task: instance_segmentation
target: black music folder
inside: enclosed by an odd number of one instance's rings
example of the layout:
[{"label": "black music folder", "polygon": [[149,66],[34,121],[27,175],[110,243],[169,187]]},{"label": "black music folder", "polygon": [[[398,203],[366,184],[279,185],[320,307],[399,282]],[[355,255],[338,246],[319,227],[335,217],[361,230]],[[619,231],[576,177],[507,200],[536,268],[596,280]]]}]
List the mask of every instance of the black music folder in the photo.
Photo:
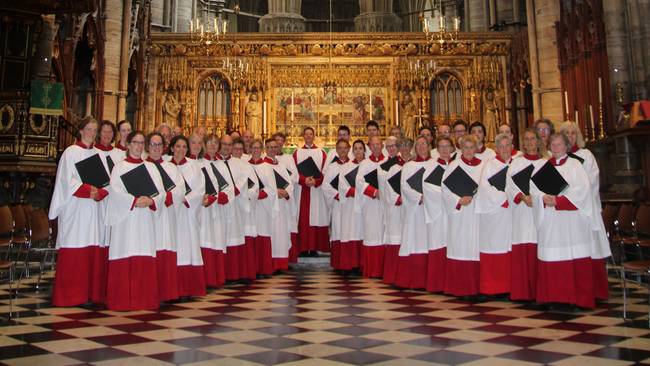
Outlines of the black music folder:
[{"label": "black music folder", "polygon": [[320,178],[322,175],[318,167],[311,156],[299,163],[297,165],[298,172],[302,175],[306,177]]},{"label": "black music folder", "polygon": [[[265,188],[265,186],[259,176],[255,170],[253,170],[258,182],[259,182],[259,190],[264,190]],[[249,189],[253,187],[255,184],[249,177],[248,179],[248,187]]]},{"label": "black music folder", "polygon": [[185,184],[185,195],[187,195],[192,192],[192,190],[186,181],[184,182]]},{"label": "black music folder", "polygon": [[330,160],[330,164],[331,164],[335,163],[339,161],[339,157],[335,155],[331,161]]},{"label": "black music folder", "polygon": [[572,158],[577,160],[582,164],[583,164],[585,159],[579,156],[574,153],[569,152],[567,155]]},{"label": "black music folder", "polygon": [[276,188],[282,189],[286,189],[289,185],[289,182],[281,176],[278,172],[274,170],[275,181],[276,183]]},{"label": "black music folder", "polygon": [[157,163],[154,163],[161,176],[163,183],[164,188],[166,192],[173,190],[176,186],[172,179],[171,178],[164,169],[161,164]]},{"label": "black music folder", "polygon": [[219,191],[220,193],[222,191],[229,186],[229,184],[223,175],[221,174],[213,163],[210,163],[213,173],[216,177]]},{"label": "black music folder", "polygon": [[400,194],[401,194],[401,174],[402,174],[401,170],[395,174],[387,180],[388,183],[395,193]]},{"label": "black music folder", "polygon": [[489,178],[488,177],[488,182],[498,190],[503,192],[505,191],[506,179],[506,174],[508,170],[508,166],[506,166],[498,172],[493,175]]},{"label": "black music folder", "polygon": [[348,183],[351,186],[349,187],[355,188],[356,182],[356,177],[358,173],[358,166],[356,167],[345,175],[345,178]]},{"label": "black music folder", "polygon": [[248,187],[250,190],[253,186],[254,187],[255,184],[249,177],[247,181]]},{"label": "black music folder", "polygon": [[109,173],[112,172],[113,169],[115,164],[110,156],[111,155],[107,155],[106,157],[107,165],[109,169]]},{"label": "black music folder", "polygon": [[423,193],[423,189],[422,184],[423,180],[423,176],[426,169],[422,167],[417,171],[412,175],[412,176],[407,179],[407,182],[411,188],[421,194]]},{"label": "black music folder", "polygon": [[442,178],[444,174],[445,171],[446,170],[439,165],[425,178],[424,182],[435,185],[439,187],[441,186],[442,182]]},{"label": "black music folder", "polygon": [[523,194],[527,196],[530,195],[530,182],[532,174],[534,170],[533,164],[530,165],[523,169],[517,173],[512,175],[512,179],[515,184]]},{"label": "black music folder", "polygon": [[532,177],[531,179],[539,189],[542,192],[549,195],[558,195],[568,187],[568,183],[566,181],[554,166],[549,161],[542,166]]},{"label": "black music folder", "polygon": [[379,189],[378,180],[378,174],[376,169],[375,169],[364,175],[364,179],[366,183],[367,183],[371,186],[376,189]]},{"label": "black music folder", "polygon": [[457,167],[443,182],[453,193],[460,197],[470,196],[474,196],[478,188],[478,184],[461,168]]},{"label": "black music folder", "polygon": [[76,168],[83,183],[89,184],[98,188],[102,188],[108,186],[110,182],[110,178],[100,158],[99,154],[95,154],[85,159],[80,161],[75,164]]},{"label": "black music folder", "polygon": [[335,189],[338,190],[339,182],[339,175],[336,175],[334,179],[333,178],[329,184]]},{"label": "black music folder", "polygon": [[385,171],[387,171],[393,166],[398,163],[398,159],[397,156],[386,159],[388,160],[381,164],[380,165],[381,169]]},{"label": "black music folder", "polygon": [[122,181],[128,193],[136,197],[146,196],[151,198],[156,197],[159,193],[155,185],[153,180],[146,167],[145,164],[140,164],[139,166],[122,175],[121,176]]},{"label": "black music folder", "polygon": [[202,167],[201,169],[203,173],[205,182],[205,194],[210,195],[215,195],[218,193],[217,192],[211,180],[207,171],[206,167]]}]

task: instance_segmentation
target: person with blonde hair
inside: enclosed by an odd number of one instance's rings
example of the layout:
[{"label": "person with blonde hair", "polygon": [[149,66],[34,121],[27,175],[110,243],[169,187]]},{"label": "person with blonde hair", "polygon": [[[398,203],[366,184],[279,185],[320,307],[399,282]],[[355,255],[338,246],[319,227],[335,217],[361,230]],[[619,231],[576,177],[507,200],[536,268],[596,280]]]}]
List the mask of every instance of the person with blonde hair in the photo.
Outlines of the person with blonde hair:
[{"label": "person with blonde hair", "polygon": [[599,214],[594,216],[595,221],[593,230],[594,238],[594,243],[592,257],[592,267],[594,271],[594,277],[596,297],[601,300],[606,300],[608,297],[608,278],[606,266],[606,258],[612,255],[601,214],[602,208],[599,189],[600,184],[599,175],[599,169],[595,157],[589,150],[585,148],[585,143],[578,124],[571,121],[566,121],[561,124],[559,131],[568,137],[570,145],[568,156],[579,161],[587,174],[589,178],[594,211]]}]

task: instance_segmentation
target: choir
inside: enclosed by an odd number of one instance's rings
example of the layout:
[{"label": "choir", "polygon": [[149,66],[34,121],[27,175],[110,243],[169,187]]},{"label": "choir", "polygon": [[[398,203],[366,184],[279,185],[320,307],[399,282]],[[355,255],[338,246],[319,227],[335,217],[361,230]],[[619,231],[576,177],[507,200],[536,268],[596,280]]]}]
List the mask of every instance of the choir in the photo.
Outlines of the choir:
[{"label": "choir", "polygon": [[608,296],[606,258],[611,255],[600,212],[598,167],[592,154],[586,150],[577,124],[565,121],[557,134],[549,120],[541,120],[522,133],[522,152],[514,150],[510,126],[500,126],[492,150],[485,145],[485,127],[478,121],[469,126],[463,121],[439,126],[434,149],[432,129],[423,127],[415,141],[402,137],[398,128],[382,142],[376,122],[369,121],[366,129],[368,140],[350,142],[350,129],[340,125],[336,146],[328,152],[314,144],[314,130],[308,126],[303,132],[304,144],[291,154],[282,153],[286,138],[281,132],[262,142],[248,132],[216,137],[199,128],[188,138],[165,125],[147,136],[131,128],[129,121],[99,123],[88,117],[80,123],[78,141],[66,149],[60,159],[49,215],[58,221],[58,263],[51,303],[60,307],[90,303],[104,304],[108,309],[122,311],[159,308],[160,303],[190,299],[230,281],[246,282],[287,270],[299,255],[313,256],[329,251],[331,268],[345,275],[360,274],[406,289],[419,289],[456,296],[503,295],[515,300],[570,304],[590,309]]}]

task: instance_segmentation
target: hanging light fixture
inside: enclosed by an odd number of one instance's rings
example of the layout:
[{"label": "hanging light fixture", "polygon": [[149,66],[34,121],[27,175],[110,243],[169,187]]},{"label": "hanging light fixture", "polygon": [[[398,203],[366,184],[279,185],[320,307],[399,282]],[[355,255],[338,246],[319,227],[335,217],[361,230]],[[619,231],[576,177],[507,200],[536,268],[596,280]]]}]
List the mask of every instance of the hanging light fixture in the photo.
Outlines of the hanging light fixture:
[{"label": "hanging light fixture", "polygon": [[426,17],[424,12],[420,14],[420,20],[422,23],[423,32],[429,44],[437,43],[439,46],[442,53],[446,51],[448,43],[452,43],[457,41],[459,30],[460,32],[461,20],[459,16],[453,16],[451,29],[448,29],[447,20],[444,14],[443,0],[434,5],[432,0],[429,1],[431,14],[430,19]]},{"label": "hanging light fixture", "polygon": [[209,47],[214,44],[217,44],[222,41],[227,33],[228,22],[225,18],[221,9],[216,9],[216,15],[212,21],[213,22],[208,21],[207,16],[210,12],[210,5],[211,1],[208,1],[208,6],[207,11],[200,16],[198,15],[190,21],[190,37],[192,44],[199,46],[204,46]]}]

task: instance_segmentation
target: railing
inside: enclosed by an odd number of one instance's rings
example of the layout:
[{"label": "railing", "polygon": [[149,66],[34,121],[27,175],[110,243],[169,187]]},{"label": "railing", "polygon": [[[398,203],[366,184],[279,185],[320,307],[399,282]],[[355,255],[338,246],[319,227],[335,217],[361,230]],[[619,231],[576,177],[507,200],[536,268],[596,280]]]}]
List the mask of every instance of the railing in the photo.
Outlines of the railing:
[{"label": "railing", "polygon": [[77,132],[77,127],[63,117],[63,116],[59,117],[57,140],[57,151],[59,156],[65,149],[65,148],[75,143]]}]

